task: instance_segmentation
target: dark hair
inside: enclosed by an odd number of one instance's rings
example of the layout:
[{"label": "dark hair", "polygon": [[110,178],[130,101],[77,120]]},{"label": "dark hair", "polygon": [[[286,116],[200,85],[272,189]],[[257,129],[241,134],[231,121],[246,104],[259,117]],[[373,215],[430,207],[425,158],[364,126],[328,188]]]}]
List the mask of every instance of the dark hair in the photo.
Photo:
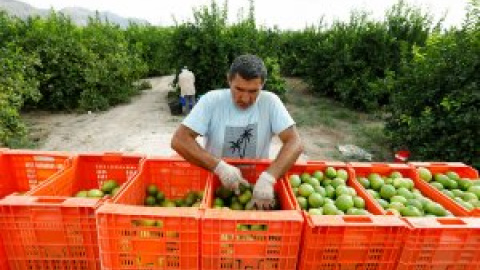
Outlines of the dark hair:
[{"label": "dark hair", "polygon": [[233,79],[236,74],[239,74],[243,78],[247,80],[255,79],[257,78],[261,78],[263,84],[267,77],[267,70],[264,63],[262,59],[255,55],[247,54],[239,56],[235,59],[231,65],[229,72],[229,80]]}]

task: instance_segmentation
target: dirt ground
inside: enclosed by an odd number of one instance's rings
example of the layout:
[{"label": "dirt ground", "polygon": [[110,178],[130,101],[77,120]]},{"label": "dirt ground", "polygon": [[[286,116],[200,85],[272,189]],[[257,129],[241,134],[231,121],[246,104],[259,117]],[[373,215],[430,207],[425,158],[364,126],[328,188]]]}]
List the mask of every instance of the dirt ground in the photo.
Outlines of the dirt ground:
[{"label": "dirt ground", "polygon": [[[79,152],[89,151],[142,153],[151,156],[163,156],[176,154],[170,147],[170,141],[174,131],[182,121],[183,116],[171,116],[166,100],[167,92],[172,88],[169,84],[173,80],[173,76],[149,78],[153,89],[145,90],[139,95],[133,98],[130,103],[117,106],[105,112],[94,112],[86,114],[76,114],[40,112],[25,113],[23,117],[29,126],[32,139],[36,141],[40,150],[49,150]],[[332,145],[336,138],[327,136],[324,132],[317,132],[311,128],[299,129],[307,150],[301,159],[319,159],[326,158],[325,153],[318,145]],[[279,139],[275,137],[270,152],[271,159],[275,157],[281,146]]]}]

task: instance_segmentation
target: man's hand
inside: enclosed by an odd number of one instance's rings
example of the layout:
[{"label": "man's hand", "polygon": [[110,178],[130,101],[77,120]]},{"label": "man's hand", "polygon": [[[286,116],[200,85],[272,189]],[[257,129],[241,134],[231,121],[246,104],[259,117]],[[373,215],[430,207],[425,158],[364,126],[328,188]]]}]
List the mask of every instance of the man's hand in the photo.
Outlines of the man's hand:
[{"label": "man's hand", "polygon": [[276,182],[275,178],[267,172],[265,171],[260,174],[260,175],[257,181],[253,190],[253,194],[252,199],[249,203],[246,208],[249,209],[253,208],[255,206],[259,209],[269,209],[273,208],[275,202],[274,195],[274,185]]},{"label": "man's hand", "polygon": [[249,184],[243,177],[240,170],[238,168],[228,164],[222,160],[216,165],[214,172],[219,178],[225,188],[232,190],[238,195],[240,192],[240,184],[245,184],[243,185],[249,186]]}]

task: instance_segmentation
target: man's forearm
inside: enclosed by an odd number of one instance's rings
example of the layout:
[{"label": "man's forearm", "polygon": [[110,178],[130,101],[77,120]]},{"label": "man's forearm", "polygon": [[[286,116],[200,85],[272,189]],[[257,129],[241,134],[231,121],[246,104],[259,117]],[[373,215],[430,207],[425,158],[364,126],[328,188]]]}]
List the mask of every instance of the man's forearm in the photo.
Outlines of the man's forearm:
[{"label": "man's forearm", "polygon": [[284,175],[289,168],[294,164],[303,151],[303,145],[300,139],[296,139],[289,141],[282,146],[277,156],[270,166],[267,170],[275,179],[277,179]]},{"label": "man's forearm", "polygon": [[201,147],[195,139],[187,138],[175,137],[175,135],[171,145],[174,150],[180,155],[188,161],[196,165],[206,169],[212,172],[220,160]]}]

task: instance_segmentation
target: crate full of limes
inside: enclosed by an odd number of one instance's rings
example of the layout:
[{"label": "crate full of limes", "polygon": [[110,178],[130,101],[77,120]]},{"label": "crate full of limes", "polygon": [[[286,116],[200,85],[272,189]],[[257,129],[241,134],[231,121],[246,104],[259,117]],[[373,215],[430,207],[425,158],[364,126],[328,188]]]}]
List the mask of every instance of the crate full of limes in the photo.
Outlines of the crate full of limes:
[{"label": "crate full of limes", "polygon": [[167,198],[162,191],[158,189],[157,185],[152,183],[147,186],[146,191],[146,195],[144,204],[145,206],[160,207],[200,207],[204,195],[204,191],[188,191],[183,197],[177,198]]},{"label": "crate full of limes", "polygon": [[305,171],[298,173],[289,174],[288,179],[295,199],[301,209],[306,211],[311,215],[362,215],[373,214],[367,209],[365,200],[357,191],[349,180],[349,174],[346,168],[337,168],[330,166],[323,168],[319,168],[312,171]]}]

